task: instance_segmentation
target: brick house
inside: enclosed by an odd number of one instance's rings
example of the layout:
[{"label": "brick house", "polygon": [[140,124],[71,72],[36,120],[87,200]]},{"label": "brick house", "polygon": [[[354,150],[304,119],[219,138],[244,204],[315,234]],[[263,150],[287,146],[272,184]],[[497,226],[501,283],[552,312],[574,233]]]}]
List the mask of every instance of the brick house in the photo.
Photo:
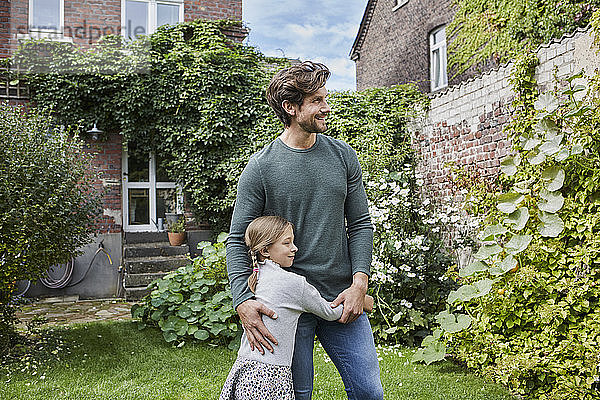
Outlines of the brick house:
[{"label": "brick house", "polygon": [[472,74],[467,73],[449,79],[446,66],[446,45],[447,41],[445,28],[452,19],[454,14],[452,0],[368,0],[359,29],[349,56],[356,64],[357,89],[362,90],[371,87],[380,87],[415,82],[423,92],[433,92],[464,80]]},{"label": "brick house", "polygon": [[[84,250],[85,254],[75,260],[72,281],[76,283],[93,261],[86,279],[76,286],[50,290],[38,283],[29,290],[28,295],[77,295],[83,298],[103,298],[124,295],[130,298],[138,297],[148,283],[163,272],[186,263],[185,254],[196,249],[196,242],[208,238],[208,231],[197,228],[188,233],[188,245],[169,249],[164,228],[168,213],[175,214],[183,212],[183,199],[176,186],[157,166],[160,154],[149,154],[141,158],[130,155],[124,148],[122,134],[101,133],[100,138],[86,137],[89,148],[96,153],[94,163],[102,173],[95,185],[103,192],[103,212],[97,225],[95,242]],[[224,19],[242,21],[242,0],[3,0],[0,4],[0,58],[9,58],[20,40],[41,38],[72,43],[77,46],[88,47],[105,34],[120,34],[127,38],[153,33],[158,26],[199,19]],[[0,81],[0,101],[8,101],[12,104],[27,104],[27,88],[20,83],[14,86],[4,78]],[[242,41],[247,34],[241,23],[239,28],[230,28],[224,33],[233,40]],[[100,255],[93,259],[101,242],[114,262],[110,265],[107,257]]]}]

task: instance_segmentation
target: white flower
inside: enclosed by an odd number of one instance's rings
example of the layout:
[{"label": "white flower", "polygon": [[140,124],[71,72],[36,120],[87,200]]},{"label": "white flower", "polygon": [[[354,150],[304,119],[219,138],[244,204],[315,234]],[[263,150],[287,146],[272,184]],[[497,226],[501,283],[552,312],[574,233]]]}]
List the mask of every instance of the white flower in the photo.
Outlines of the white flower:
[{"label": "white flower", "polygon": [[430,204],[430,199],[426,198],[423,202],[422,204],[425,206],[426,206]]},{"label": "white flower", "polygon": [[417,178],[416,183],[418,186],[422,186],[424,184],[424,180],[422,179],[418,179]]},{"label": "white flower", "polygon": [[416,277],[416,274],[412,272],[408,272],[407,275],[409,278],[412,278]]},{"label": "white flower", "polygon": [[397,197],[393,197],[390,202],[391,202],[392,205],[397,206],[400,202],[400,201]]},{"label": "white flower", "polygon": [[409,192],[410,194],[410,189],[406,188],[405,188],[401,190],[400,190],[399,194],[404,197],[408,196]]},{"label": "white flower", "polygon": [[459,215],[453,215],[450,217],[450,221],[453,223],[454,223],[458,222],[461,219]]},{"label": "white flower", "polygon": [[401,305],[407,308],[412,308],[413,304],[408,301],[404,299],[403,298],[400,302],[400,306]]},{"label": "white flower", "polygon": [[401,248],[402,244],[400,241],[395,241],[394,246],[395,249],[398,250]]}]

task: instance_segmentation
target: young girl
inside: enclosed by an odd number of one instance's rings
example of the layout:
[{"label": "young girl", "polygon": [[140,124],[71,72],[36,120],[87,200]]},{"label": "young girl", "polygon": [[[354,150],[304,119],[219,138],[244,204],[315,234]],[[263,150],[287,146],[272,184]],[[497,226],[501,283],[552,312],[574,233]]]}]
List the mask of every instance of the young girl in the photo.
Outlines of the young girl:
[{"label": "young girl", "polygon": [[[278,346],[274,346],[273,353],[267,352],[263,355],[251,350],[245,332],[242,337],[237,359],[228,375],[220,396],[220,400],[294,400],[291,366],[296,329],[299,317],[304,312],[311,313],[330,321],[338,320],[342,314],[342,306],[331,308],[331,303],[322,298],[316,288],[309,284],[304,277],[284,270],[292,265],[297,249],[293,242],[294,238],[293,225],[282,217],[274,216],[264,216],[256,219],[249,224],[245,233],[245,241],[249,249],[253,265],[253,272],[247,282],[256,299],[274,311],[277,316],[276,321],[265,317],[264,324],[278,341]],[[373,297],[367,296],[365,309],[372,309]]]}]

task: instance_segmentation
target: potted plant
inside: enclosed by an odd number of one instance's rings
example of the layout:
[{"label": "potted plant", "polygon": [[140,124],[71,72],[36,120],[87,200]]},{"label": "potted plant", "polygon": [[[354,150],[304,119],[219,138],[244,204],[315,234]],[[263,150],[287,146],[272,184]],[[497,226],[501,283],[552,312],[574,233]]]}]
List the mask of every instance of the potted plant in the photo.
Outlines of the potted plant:
[{"label": "potted plant", "polygon": [[174,222],[168,223],[167,228],[169,241],[170,245],[174,246],[178,246],[182,244],[185,240],[185,217],[180,217]]}]

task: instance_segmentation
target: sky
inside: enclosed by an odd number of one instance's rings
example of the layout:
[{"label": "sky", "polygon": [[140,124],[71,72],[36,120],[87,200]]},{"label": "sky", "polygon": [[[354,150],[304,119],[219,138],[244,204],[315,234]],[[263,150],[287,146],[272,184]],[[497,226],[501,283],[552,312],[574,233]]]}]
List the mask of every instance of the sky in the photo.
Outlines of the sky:
[{"label": "sky", "polygon": [[265,55],[320,62],[328,66],[332,73],[327,84],[327,90],[356,90],[355,63],[348,57],[360,24],[367,0],[242,0],[243,8],[243,20],[250,31],[246,43],[259,49]]}]

